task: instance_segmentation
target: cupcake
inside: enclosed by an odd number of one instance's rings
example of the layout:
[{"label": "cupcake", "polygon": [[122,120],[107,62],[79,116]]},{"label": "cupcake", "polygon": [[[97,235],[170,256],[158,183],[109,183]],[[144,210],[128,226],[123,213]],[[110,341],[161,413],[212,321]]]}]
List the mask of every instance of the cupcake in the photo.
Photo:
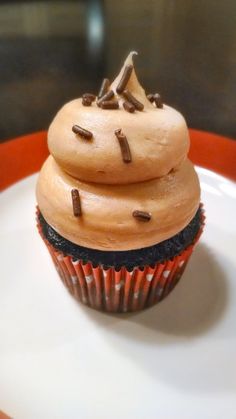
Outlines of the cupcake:
[{"label": "cupcake", "polygon": [[174,288],[181,276],[203,229],[204,216],[200,198],[199,180],[192,164],[187,157],[189,146],[189,135],[185,120],[178,111],[162,103],[159,93],[147,95],[139,83],[133,69],[133,51],[127,58],[117,78],[111,83],[105,78],[97,96],[89,93],[66,104],[57,114],[51,124],[48,133],[48,144],[50,155],[42,167],[37,184],[37,224],[40,235],[46,245],[62,281],[71,294],[79,301],[95,309],[111,312],[123,312],[141,310],[162,300]]}]

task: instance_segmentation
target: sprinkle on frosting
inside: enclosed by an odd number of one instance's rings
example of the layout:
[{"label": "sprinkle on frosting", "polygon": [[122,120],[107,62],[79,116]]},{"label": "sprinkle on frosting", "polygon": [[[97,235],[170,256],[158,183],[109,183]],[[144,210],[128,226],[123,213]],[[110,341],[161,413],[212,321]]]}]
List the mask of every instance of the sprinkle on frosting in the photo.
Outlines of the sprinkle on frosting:
[{"label": "sprinkle on frosting", "polygon": [[102,96],[97,102],[98,107],[99,106],[103,103],[101,102],[107,101],[113,98],[114,97],[114,93],[113,90],[111,90],[109,91]]},{"label": "sprinkle on frosting", "polygon": [[82,99],[82,105],[85,106],[91,106],[92,102],[90,98],[85,96],[83,96]]},{"label": "sprinkle on frosting", "polygon": [[163,105],[162,100],[160,94],[156,93],[154,95],[154,101],[157,108],[163,108]]},{"label": "sprinkle on frosting", "polygon": [[124,101],[123,106],[126,111],[131,113],[135,112],[135,107],[132,103],[128,101]]},{"label": "sprinkle on frosting", "polygon": [[140,221],[150,221],[151,219],[151,214],[147,212],[138,210],[134,210],[132,214],[134,218],[138,219]]},{"label": "sprinkle on frosting", "polygon": [[72,201],[74,217],[75,216],[77,217],[82,215],[80,199],[80,197],[78,189],[72,189],[71,192]]},{"label": "sprinkle on frosting", "polygon": [[154,94],[150,93],[152,94],[148,94],[147,96],[148,100],[152,103],[154,102]]},{"label": "sprinkle on frosting", "polygon": [[116,92],[119,94],[121,94],[124,90],[129,80],[133,69],[133,65],[127,65],[124,70],[123,74],[119,83],[116,89]]},{"label": "sprinkle on frosting", "polygon": [[99,91],[98,95],[98,99],[99,99],[108,91],[110,84],[110,83],[109,79],[105,78],[104,78]]},{"label": "sprinkle on frosting", "polygon": [[96,98],[96,96],[94,94],[90,93],[85,93],[84,95],[83,93],[83,98],[87,98],[91,100],[92,103]]},{"label": "sprinkle on frosting", "polygon": [[77,134],[86,139],[91,139],[93,136],[93,134],[89,131],[83,128],[78,125],[73,125],[72,130],[75,134]]},{"label": "sprinkle on frosting", "polygon": [[142,111],[144,109],[144,105],[133,96],[130,91],[126,89],[125,91],[124,89],[123,96],[131,103],[132,103],[137,110]]},{"label": "sprinkle on frosting", "polygon": [[117,109],[119,108],[119,104],[117,100],[114,101],[110,100],[105,100],[107,101],[102,101],[101,105],[100,105],[102,109]]},{"label": "sprinkle on frosting", "polygon": [[128,142],[126,136],[123,134],[121,129],[117,129],[115,132],[115,134],[119,142],[120,147],[122,155],[123,161],[126,163],[128,163],[132,161],[131,156],[131,154]]}]

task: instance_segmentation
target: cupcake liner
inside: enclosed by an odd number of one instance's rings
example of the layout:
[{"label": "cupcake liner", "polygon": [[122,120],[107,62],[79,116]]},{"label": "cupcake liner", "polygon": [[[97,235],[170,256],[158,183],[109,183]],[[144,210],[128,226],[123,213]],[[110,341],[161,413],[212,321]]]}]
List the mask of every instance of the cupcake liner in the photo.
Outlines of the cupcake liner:
[{"label": "cupcake liner", "polygon": [[56,268],[63,283],[68,290],[76,299],[92,308],[102,311],[111,312],[132,312],[150,307],[160,301],[168,295],[178,282],[185,269],[194,247],[198,240],[203,230],[205,216],[202,211],[202,224],[196,237],[193,244],[189,246],[179,255],[162,263],[158,262],[152,266],[138,267],[129,272],[124,266],[118,271],[113,268],[105,268],[101,265],[94,267],[91,262],[84,263],[82,260],[74,260],[70,255],[65,255],[54,248],[44,237],[39,222],[37,226],[40,234],[48,249]]}]

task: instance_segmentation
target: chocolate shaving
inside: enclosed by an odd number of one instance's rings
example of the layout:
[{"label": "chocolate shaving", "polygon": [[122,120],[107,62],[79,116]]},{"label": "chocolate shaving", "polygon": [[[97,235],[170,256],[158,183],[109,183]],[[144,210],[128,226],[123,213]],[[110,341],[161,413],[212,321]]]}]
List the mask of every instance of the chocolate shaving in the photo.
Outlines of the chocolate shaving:
[{"label": "chocolate shaving", "polygon": [[110,84],[109,79],[105,78],[104,78],[99,91],[98,95],[98,99],[99,99],[108,91]]},{"label": "chocolate shaving", "polygon": [[157,108],[163,108],[163,105],[162,100],[160,94],[156,93],[154,95],[154,101]]},{"label": "chocolate shaving", "polygon": [[128,112],[133,113],[135,110],[135,106],[131,103],[129,101],[125,101],[123,104],[124,109]]},{"label": "chocolate shaving", "polygon": [[125,91],[124,89],[123,95],[128,101],[134,105],[137,110],[142,111],[144,109],[144,105],[140,102],[132,95],[130,91],[126,89]]},{"label": "chocolate shaving", "polygon": [[119,142],[120,147],[123,160],[126,163],[128,163],[132,161],[131,156],[131,154],[128,142],[126,136],[123,134],[121,129],[117,129],[115,132],[115,134]]},{"label": "chocolate shaving", "polygon": [[75,216],[77,217],[82,215],[80,199],[79,193],[78,189],[72,189],[71,192],[72,201],[74,217]]},{"label": "chocolate shaving", "polygon": [[154,94],[148,94],[147,96],[148,100],[152,103],[154,102]]},{"label": "chocolate shaving", "polygon": [[75,134],[77,134],[86,139],[91,139],[93,136],[92,132],[89,131],[83,128],[78,125],[73,125],[72,130]]},{"label": "chocolate shaving", "polygon": [[84,93],[82,97],[85,98],[87,98],[91,100],[92,103],[96,98],[96,96],[94,94],[90,93],[85,93],[85,95]]},{"label": "chocolate shaving", "polygon": [[92,102],[90,98],[88,97],[84,97],[83,95],[82,100],[82,105],[85,106],[91,106]]},{"label": "chocolate shaving", "polygon": [[132,214],[134,218],[136,218],[141,221],[150,221],[151,217],[151,214],[147,212],[138,210],[134,210]]},{"label": "chocolate shaving", "polygon": [[106,100],[108,101],[103,101],[100,106],[101,106],[102,109],[117,109],[119,108],[119,104],[118,101],[112,101]]},{"label": "chocolate shaving", "polygon": [[114,93],[113,90],[111,90],[109,91],[102,96],[97,102],[97,105],[100,106],[101,106],[101,103],[105,101],[107,101],[113,98],[114,97]]},{"label": "chocolate shaving", "polygon": [[117,87],[116,90],[117,93],[120,94],[123,92],[129,80],[133,69],[133,65],[129,65],[125,67],[123,74]]}]

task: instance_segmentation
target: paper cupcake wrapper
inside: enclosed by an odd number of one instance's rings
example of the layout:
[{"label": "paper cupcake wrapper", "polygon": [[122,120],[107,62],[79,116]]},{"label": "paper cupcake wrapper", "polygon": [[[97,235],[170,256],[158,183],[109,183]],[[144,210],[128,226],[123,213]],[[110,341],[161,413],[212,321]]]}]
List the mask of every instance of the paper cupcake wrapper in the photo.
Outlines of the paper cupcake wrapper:
[{"label": "paper cupcake wrapper", "polygon": [[39,232],[49,251],[56,268],[63,283],[68,290],[77,300],[90,307],[101,311],[112,312],[131,312],[144,309],[157,303],[167,296],[179,281],[185,269],[194,247],[198,240],[202,232],[205,218],[202,213],[202,225],[197,235],[193,244],[189,246],[179,255],[163,263],[159,262],[151,266],[147,266],[141,269],[137,267],[130,271],[123,267],[118,271],[113,268],[104,269],[101,265],[94,267],[91,262],[84,263],[80,260],[75,260],[70,256],[64,254],[55,249],[44,237],[39,222],[37,225]]}]

